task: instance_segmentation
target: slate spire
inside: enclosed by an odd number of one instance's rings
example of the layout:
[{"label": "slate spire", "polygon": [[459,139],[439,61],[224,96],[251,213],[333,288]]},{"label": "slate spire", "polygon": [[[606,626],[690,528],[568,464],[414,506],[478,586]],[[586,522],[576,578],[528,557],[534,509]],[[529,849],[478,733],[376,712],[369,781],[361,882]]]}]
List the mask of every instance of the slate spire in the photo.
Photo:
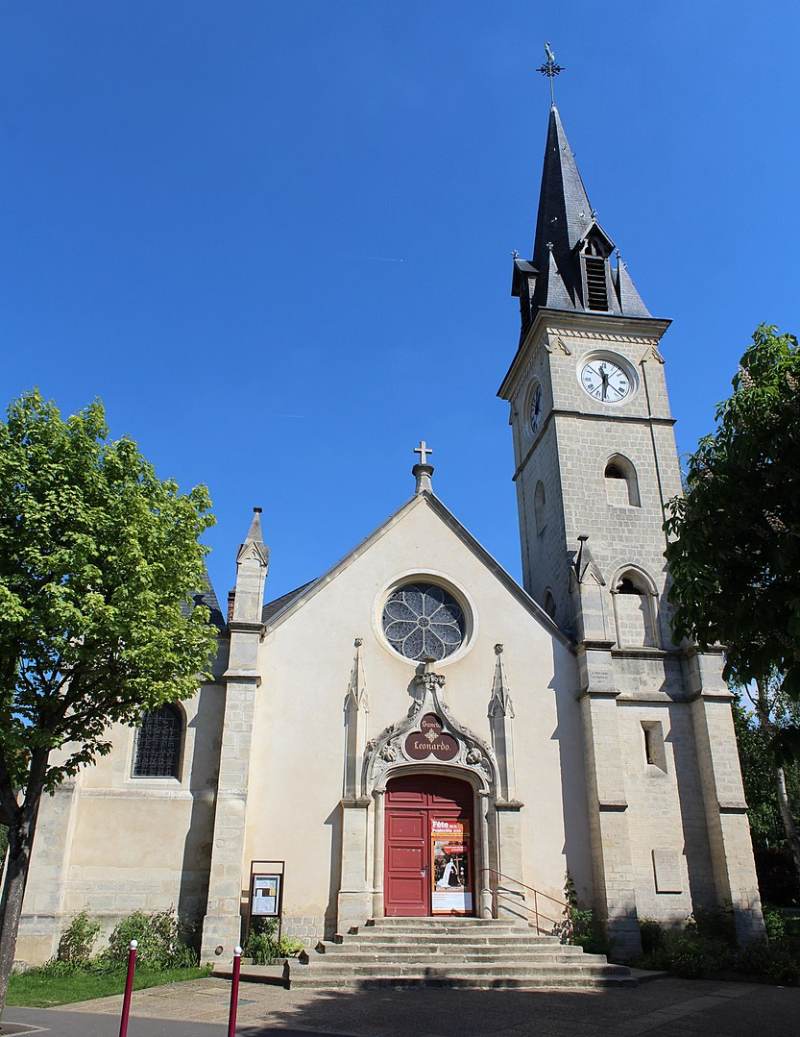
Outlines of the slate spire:
[{"label": "slate spire", "polygon": [[563,309],[637,317],[650,316],[625,267],[611,267],[614,242],[598,223],[565,131],[558,108],[553,104],[550,109],[532,257],[528,262],[515,255],[512,294],[520,298],[523,337],[538,308]]},{"label": "slate spire", "polygon": [[592,220],[592,209],[557,108],[552,105],[549,117],[533,252],[533,261],[540,270],[546,266],[548,241],[552,243],[556,262],[561,268],[563,258],[569,254]]}]

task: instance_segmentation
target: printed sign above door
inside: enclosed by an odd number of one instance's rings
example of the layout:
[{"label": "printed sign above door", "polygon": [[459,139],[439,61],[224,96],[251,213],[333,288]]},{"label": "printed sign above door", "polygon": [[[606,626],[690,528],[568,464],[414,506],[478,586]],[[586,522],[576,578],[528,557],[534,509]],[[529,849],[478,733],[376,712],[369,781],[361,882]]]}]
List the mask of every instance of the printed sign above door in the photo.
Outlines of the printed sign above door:
[{"label": "printed sign above door", "polygon": [[439,761],[449,761],[455,758],[459,750],[459,741],[450,734],[444,733],[442,721],[434,713],[429,713],[422,717],[420,724],[420,730],[411,732],[405,739],[405,752],[410,759],[421,761],[427,759],[432,756]]}]

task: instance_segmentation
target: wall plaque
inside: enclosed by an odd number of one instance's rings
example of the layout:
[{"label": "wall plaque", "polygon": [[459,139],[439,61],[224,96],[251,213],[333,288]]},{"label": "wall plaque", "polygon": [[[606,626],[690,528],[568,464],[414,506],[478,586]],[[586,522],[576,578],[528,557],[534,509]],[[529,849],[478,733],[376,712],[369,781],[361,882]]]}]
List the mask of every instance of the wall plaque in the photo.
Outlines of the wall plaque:
[{"label": "wall plaque", "polygon": [[449,761],[455,758],[459,750],[459,743],[457,739],[443,731],[442,721],[435,714],[429,713],[422,717],[420,724],[420,730],[411,732],[405,739],[405,752],[410,759],[421,761],[427,759],[432,756],[441,761]]}]

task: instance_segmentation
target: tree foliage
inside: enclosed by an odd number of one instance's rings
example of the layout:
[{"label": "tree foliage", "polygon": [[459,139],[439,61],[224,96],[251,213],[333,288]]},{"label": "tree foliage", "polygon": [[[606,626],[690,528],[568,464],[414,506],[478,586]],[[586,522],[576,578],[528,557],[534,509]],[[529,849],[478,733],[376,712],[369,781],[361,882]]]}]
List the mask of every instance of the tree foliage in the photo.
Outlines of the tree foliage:
[{"label": "tree foliage", "polygon": [[110,750],[109,727],[114,722],[134,723],[163,702],[192,696],[209,666],[217,639],[206,608],[194,606],[193,596],[206,585],[203,548],[197,540],[213,520],[204,486],[182,495],[174,481],[161,481],[130,438],[109,441],[103,407],[98,401],[64,421],[55,406],[33,391],[10,405],[6,423],[0,423],[0,823],[8,828],[8,861],[0,911],[0,1011],[12,961],[40,796]]},{"label": "tree foliage", "polygon": [[[754,846],[764,850],[785,845],[786,836],[775,790],[775,777],[776,759],[772,732],[761,725],[752,707],[745,704],[746,696],[741,690],[736,696],[733,708],[735,727],[749,820]],[[800,762],[786,764],[786,783],[790,803],[795,816],[800,816]],[[775,726],[796,725],[799,718],[797,704],[783,701],[776,709]]]},{"label": "tree foliage", "polygon": [[[188,697],[196,691],[199,672],[206,670],[215,644],[207,609],[190,607],[192,593],[204,586],[204,549],[196,540],[212,521],[204,486],[182,495],[173,481],[161,481],[130,439],[108,442],[103,408],[99,401],[63,422],[56,407],[33,392],[13,403],[0,433],[0,787],[19,789],[26,787],[33,749],[53,750],[69,743],[68,753],[45,769],[44,788],[51,791],[63,778],[110,749],[107,728],[112,721],[136,722],[144,711],[169,700]],[[1,806],[6,814],[12,807],[7,794]]]},{"label": "tree foliage", "polygon": [[716,408],[716,431],[702,439],[687,465],[684,496],[670,500],[665,528],[671,539],[666,553],[673,580],[670,596],[674,609],[675,635],[693,640],[703,649],[720,642],[726,646],[726,678],[742,687],[775,671],[782,676],[786,693],[800,699],[800,353],[795,336],[778,333],[774,326],[760,325],[741,360],[731,397]]}]

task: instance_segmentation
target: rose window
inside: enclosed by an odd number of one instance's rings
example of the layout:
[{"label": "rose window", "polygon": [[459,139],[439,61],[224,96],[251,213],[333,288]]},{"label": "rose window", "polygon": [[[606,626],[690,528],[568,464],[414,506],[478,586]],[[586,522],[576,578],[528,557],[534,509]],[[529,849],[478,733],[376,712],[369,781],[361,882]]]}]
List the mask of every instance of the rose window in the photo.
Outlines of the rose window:
[{"label": "rose window", "polygon": [[391,593],[384,607],[382,621],[384,634],[392,647],[400,654],[409,659],[419,661],[429,658],[440,660],[456,651],[463,643],[465,632],[465,622],[463,610],[451,595],[440,587],[432,584],[416,583],[402,586]]}]

